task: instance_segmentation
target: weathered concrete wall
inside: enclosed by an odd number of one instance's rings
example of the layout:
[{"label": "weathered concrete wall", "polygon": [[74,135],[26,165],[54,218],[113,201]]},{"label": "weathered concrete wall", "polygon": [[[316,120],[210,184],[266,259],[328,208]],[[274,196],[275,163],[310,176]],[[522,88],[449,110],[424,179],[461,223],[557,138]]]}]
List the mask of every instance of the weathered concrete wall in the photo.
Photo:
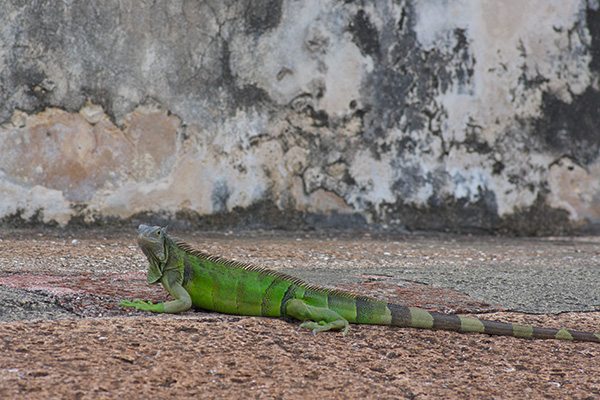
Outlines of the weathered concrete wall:
[{"label": "weathered concrete wall", "polygon": [[522,234],[549,234],[600,227],[600,12],[597,0],[401,1],[280,0],[258,1],[181,1],[26,2],[8,0],[0,16],[0,218],[6,223],[39,222],[57,224],[139,220],[153,214],[199,226],[250,225],[297,227],[314,225],[511,232]]}]

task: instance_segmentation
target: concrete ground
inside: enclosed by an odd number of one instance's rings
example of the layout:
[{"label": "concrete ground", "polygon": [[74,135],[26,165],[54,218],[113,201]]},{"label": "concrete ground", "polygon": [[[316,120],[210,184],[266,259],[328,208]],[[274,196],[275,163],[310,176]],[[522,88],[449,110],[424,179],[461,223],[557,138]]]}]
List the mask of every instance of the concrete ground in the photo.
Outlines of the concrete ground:
[{"label": "concrete ground", "polygon": [[[135,398],[224,397],[285,398],[555,398],[600,398],[600,378],[595,371],[599,344],[517,339],[482,335],[371,326],[353,326],[345,339],[337,332],[320,333],[315,339],[310,332],[298,331],[295,321],[232,316],[193,310],[179,315],[152,315],[115,306],[123,299],[141,298],[158,302],[168,299],[162,288],[145,285],[146,261],[135,242],[135,228],[123,230],[0,230],[0,322],[0,398]],[[277,269],[309,281],[403,304],[450,313],[477,313],[482,318],[585,331],[600,331],[600,239],[595,237],[544,238],[500,238],[496,237],[378,233],[235,232],[221,233],[173,232],[208,252]]]}]

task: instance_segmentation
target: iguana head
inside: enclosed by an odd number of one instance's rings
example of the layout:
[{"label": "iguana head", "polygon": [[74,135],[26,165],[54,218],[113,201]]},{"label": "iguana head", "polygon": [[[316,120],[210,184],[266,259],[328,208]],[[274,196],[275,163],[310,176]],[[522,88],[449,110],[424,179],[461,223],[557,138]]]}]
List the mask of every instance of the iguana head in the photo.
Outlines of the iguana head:
[{"label": "iguana head", "polygon": [[148,259],[150,264],[147,276],[147,283],[152,284],[157,283],[163,275],[165,263],[168,257],[168,248],[166,245],[166,229],[158,226],[149,226],[141,224],[138,229],[138,235],[137,240],[140,247]]}]

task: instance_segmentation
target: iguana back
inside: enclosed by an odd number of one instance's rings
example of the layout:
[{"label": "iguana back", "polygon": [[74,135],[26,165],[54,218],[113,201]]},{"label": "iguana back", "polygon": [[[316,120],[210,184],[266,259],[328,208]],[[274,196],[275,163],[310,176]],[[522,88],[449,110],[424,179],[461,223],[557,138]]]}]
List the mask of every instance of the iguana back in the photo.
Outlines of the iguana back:
[{"label": "iguana back", "polygon": [[389,303],[372,298],[310,284],[296,277],[266,268],[207,254],[178,239],[170,237],[163,228],[140,225],[138,241],[149,261],[148,284],[161,282],[175,300],[170,302],[157,304],[146,303],[139,300],[122,302],[121,305],[157,312],[180,312],[189,309],[192,305],[200,308],[229,314],[274,317],[290,317],[305,321],[301,326],[316,332],[333,329],[343,329],[346,334],[349,323],[390,325],[406,327],[472,332],[528,338],[556,339],[600,342],[600,334],[534,327],[451,315]]}]

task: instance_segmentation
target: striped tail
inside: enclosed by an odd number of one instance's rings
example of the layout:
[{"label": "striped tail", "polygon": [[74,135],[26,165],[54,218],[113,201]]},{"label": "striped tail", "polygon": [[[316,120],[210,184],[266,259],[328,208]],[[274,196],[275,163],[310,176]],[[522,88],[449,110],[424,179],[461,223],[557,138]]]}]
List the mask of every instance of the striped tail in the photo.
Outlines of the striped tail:
[{"label": "striped tail", "polygon": [[521,338],[556,339],[561,340],[595,342],[600,343],[600,334],[570,331],[561,329],[540,328],[522,325],[464,317],[436,312],[430,312],[425,310],[388,303],[388,307],[391,312],[391,325],[405,327],[445,330],[463,332],[474,332],[495,335],[509,336]]}]

